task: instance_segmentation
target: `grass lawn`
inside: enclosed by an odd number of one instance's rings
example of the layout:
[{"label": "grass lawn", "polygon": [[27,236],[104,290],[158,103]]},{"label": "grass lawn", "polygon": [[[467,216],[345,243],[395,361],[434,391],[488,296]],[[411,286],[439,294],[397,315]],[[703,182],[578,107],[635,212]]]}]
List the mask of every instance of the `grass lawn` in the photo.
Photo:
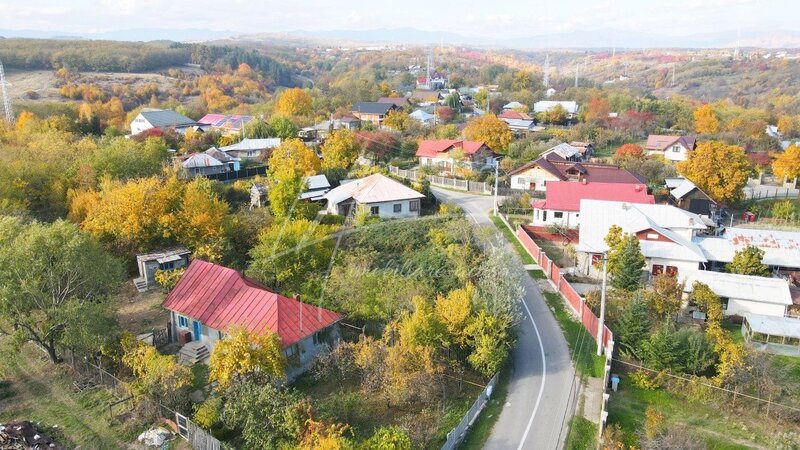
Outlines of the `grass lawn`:
[{"label": "grass lawn", "polygon": [[565,450],[590,450],[596,448],[599,425],[581,416],[575,416],[570,423],[570,431],[564,446]]},{"label": "grass lawn", "polygon": [[541,280],[547,279],[547,276],[543,270],[539,269],[534,269],[536,270],[529,270],[528,273],[533,279],[543,279]]},{"label": "grass lawn", "polygon": [[727,331],[733,341],[738,344],[744,344],[744,338],[741,329],[742,325],[729,322],[723,322],[722,324],[723,328]]},{"label": "grass lawn", "polygon": [[160,289],[152,289],[143,293],[139,293],[135,288],[132,283],[124,283],[122,291],[118,297],[119,317],[120,325],[126,330],[136,334],[148,332],[155,328],[163,328],[169,320],[169,312],[161,306],[167,295]]},{"label": "grass lawn", "polygon": [[508,370],[504,368],[501,373],[493,392],[491,400],[487,403],[478,419],[473,424],[459,448],[469,450],[478,450],[482,449],[500,415],[506,401],[509,378],[509,374]]},{"label": "grass lawn", "polygon": [[766,448],[770,435],[775,431],[769,428],[771,421],[765,421],[758,411],[746,412],[739,409],[725,409],[713,404],[705,404],[678,397],[663,389],[650,391],[638,389],[628,383],[628,379],[623,377],[619,391],[612,395],[609,401],[609,424],[617,424],[624,430],[627,444],[636,445],[638,442],[637,432],[642,428],[645,409],[651,405],[664,415],[665,425],[680,424],[687,426],[690,432],[706,443],[709,449],[731,449]]},{"label": "grass lawn", "polygon": [[592,157],[601,158],[606,158],[610,157],[614,155],[619,146],[608,145],[608,146],[597,148],[594,153]]},{"label": "grass lawn", "polygon": [[559,294],[550,292],[545,292],[543,294],[562,330],[570,350],[573,361],[576,361],[577,372],[593,377],[602,377],[605,364],[605,357],[596,355],[596,340],[588,333],[587,333],[583,324],[574,319],[572,315],[567,311],[563,301]]},{"label": "grass lawn", "polygon": [[[102,388],[80,393],[76,393],[72,385],[73,379],[66,366],[51,364],[43,353],[32,345],[25,345],[17,352],[8,347],[7,338],[0,338],[0,348],[4,357],[0,359],[0,374],[10,382],[11,396],[0,400],[0,422],[28,420],[40,423],[45,432],[50,434],[50,427],[57,426],[53,437],[68,448],[105,449],[125,448],[126,444],[135,440],[136,432],[142,430],[128,430],[125,426],[114,423],[109,419],[107,404],[114,399],[110,391]],[[123,405],[118,405],[115,410],[115,415]]]},{"label": "grass lawn", "polygon": [[513,231],[508,228],[500,217],[491,215],[490,218],[497,228],[514,247],[521,258],[524,264],[535,264],[536,262],[517,239]]}]

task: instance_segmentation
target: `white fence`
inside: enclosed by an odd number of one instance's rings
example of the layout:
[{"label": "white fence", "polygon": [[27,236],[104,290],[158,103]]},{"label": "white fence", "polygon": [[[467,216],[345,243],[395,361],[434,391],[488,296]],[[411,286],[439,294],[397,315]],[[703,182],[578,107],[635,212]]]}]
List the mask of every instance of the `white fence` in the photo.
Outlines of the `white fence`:
[{"label": "white fence", "polygon": [[415,180],[426,179],[433,185],[459,190],[479,193],[482,194],[493,194],[493,186],[487,183],[471,181],[433,175],[426,175],[417,170],[406,170],[393,166],[389,166],[390,174],[403,178]]},{"label": "white fence", "polygon": [[495,374],[457,426],[448,433],[446,443],[442,446],[442,450],[452,450],[458,447],[466,435],[469,428],[481,413],[486,404],[490,399],[498,379],[498,374]]}]

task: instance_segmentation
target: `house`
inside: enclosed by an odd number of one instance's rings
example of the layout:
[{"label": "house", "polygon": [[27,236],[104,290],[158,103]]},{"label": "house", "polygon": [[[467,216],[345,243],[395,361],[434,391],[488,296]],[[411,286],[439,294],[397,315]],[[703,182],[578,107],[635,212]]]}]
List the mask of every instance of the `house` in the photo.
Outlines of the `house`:
[{"label": "house", "polygon": [[430,114],[421,109],[417,109],[409,115],[410,118],[418,121],[424,125],[434,125],[436,122],[436,118],[434,114]]},{"label": "house", "polygon": [[605,183],[591,183],[584,180],[578,183],[567,181],[553,181],[548,184],[545,200],[534,201],[531,205],[534,209],[532,225],[542,227],[550,225],[559,225],[575,229],[580,225],[580,202],[585,199],[615,201],[632,203],[655,204],[655,198],[647,193],[647,187],[643,184]]},{"label": "house", "polygon": [[534,120],[531,116],[526,113],[511,110],[502,112],[500,115],[496,116],[502,120]]},{"label": "house", "polygon": [[595,150],[593,144],[589,142],[583,141],[573,141],[568,144],[572,147],[578,149],[579,152],[584,160],[592,156]]},{"label": "house", "polygon": [[347,115],[340,118],[327,120],[309,127],[305,127],[300,130],[298,135],[302,140],[307,141],[313,140],[315,139],[322,140],[326,139],[329,133],[336,130],[344,129],[353,131],[359,129],[361,122],[357,117]]},{"label": "house", "polygon": [[254,120],[254,116],[242,115],[208,114],[207,114],[197,121],[205,129],[217,130],[222,132],[224,134],[237,134],[241,132],[246,124]]},{"label": "house", "polygon": [[644,148],[648,151],[648,155],[662,155],[666,160],[674,162],[683,161],[688,158],[688,152],[696,149],[696,138],[689,136],[665,135],[649,135]]},{"label": "house", "polygon": [[260,208],[266,206],[268,202],[268,189],[265,183],[256,182],[251,186],[250,191],[250,209],[255,208]]},{"label": "house", "polygon": [[788,306],[793,304],[788,282],[780,278],[760,277],[702,270],[696,271],[687,271],[679,276],[679,281],[684,282],[684,292],[688,295],[693,291],[693,282],[700,282],[708,286],[721,299],[724,316],[744,316],[748,314],[757,314],[776,317],[784,317],[787,311]]},{"label": "house", "polygon": [[585,275],[600,276],[594,265],[601,259],[602,253],[609,249],[604,239],[613,225],[621,227],[624,233],[634,233],[639,239],[640,249],[646,260],[646,271],[654,275],[665,273],[676,276],[701,269],[709,261],[701,248],[694,240],[700,233],[706,232],[706,226],[699,216],[671,205],[655,204],[639,204],[623,202],[583,199],[580,203],[580,219],[579,240],[577,248],[579,271]]},{"label": "house", "polygon": [[331,190],[331,186],[325,174],[316,175],[305,177],[306,189],[300,194],[299,199],[301,200],[318,201],[323,199],[325,194]]},{"label": "house", "polygon": [[361,102],[354,105],[351,109],[351,114],[356,118],[363,122],[371,122],[378,128],[381,124],[390,111],[399,109],[396,105],[391,103],[365,102]]},{"label": "house", "polygon": [[162,130],[173,129],[181,133],[185,133],[186,129],[200,125],[198,122],[172,110],[152,109],[144,109],[136,116],[130,124],[131,135],[136,135],[142,132],[153,128],[157,128]]},{"label": "house", "polygon": [[395,218],[416,217],[420,215],[421,199],[426,196],[398,182],[381,174],[377,173],[367,177],[346,182],[324,194],[323,198],[327,200],[327,213],[346,216],[354,210],[354,206],[363,206],[369,208],[371,214],[384,218]]},{"label": "house", "polygon": [[527,109],[527,106],[521,103],[516,101],[513,101],[506,104],[502,107],[503,111],[506,112],[521,109]]},{"label": "house", "polygon": [[191,253],[186,247],[178,247],[149,253],[136,255],[136,261],[139,274],[138,278],[134,279],[134,284],[139,292],[143,292],[158,285],[155,279],[155,273],[160,270],[165,271],[183,268],[189,265],[189,260]]},{"label": "house", "polygon": [[281,145],[281,138],[259,138],[257,139],[245,138],[237,143],[218,148],[230,156],[244,160],[264,160],[269,158],[272,149]]},{"label": "house", "polygon": [[181,168],[189,179],[197,176],[204,176],[240,170],[240,163],[239,159],[229,155],[219,149],[213,147],[203,152],[187,154],[182,157],[178,158]]},{"label": "house", "polygon": [[770,137],[772,137],[777,139],[781,139],[783,138],[783,134],[779,131],[777,126],[775,125],[768,125],[765,130],[765,133]]},{"label": "house", "polygon": [[495,154],[482,142],[463,140],[421,140],[418,145],[418,149],[415,155],[419,160],[419,165],[432,165],[437,166],[446,171],[452,171],[456,166],[478,171],[491,168],[496,164]]},{"label": "house", "polygon": [[382,97],[378,99],[378,103],[385,103],[394,104],[397,108],[401,109],[406,109],[411,106],[408,98],[404,97]]},{"label": "house", "polygon": [[523,136],[528,133],[534,131],[535,125],[535,120],[513,119],[501,119],[507,124],[509,129],[516,135],[521,135]]},{"label": "house", "polygon": [[303,372],[320,352],[336,344],[339,339],[338,324],[344,316],[337,313],[276,294],[257,282],[232,269],[200,260],[193,260],[177,284],[164,301],[163,307],[170,311],[172,335],[184,341],[191,340],[204,350],[202,354],[210,354],[218,340],[222,340],[232,327],[239,327],[254,334],[276,333],[280,339],[284,354],[288,360],[287,378],[291,379]]},{"label": "house", "polygon": [[566,110],[569,118],[574,118],[578,113],[579,107],[576,101],[539,101],[534,104],[534,112],[538,114],[546,112],[559,105]]},{"label": "house", "polygon": [[589,163],[568,161],[557,153],[552,152],[509,172],[511,188],[519,190],[546,191],[546,184],[553,181],[571,181],[575,182],[585,180],[591,183],[611,183],[646,184],[646,179],[636,174],[614,165],[594,163]]},{"label": "house", "polygon": [[718,205],[715,201],[692,182],[685,178],[667,178],[664,183],[669,191],[672,202],[679,207],[702,216],[710,218],[715,215]]},{"label": "house", "polygon": [[731,262],[736,252],[750,245],[757,247],[765,252],[761,262],[776,271],[800,271],[800,232],[728,227],[715,236],[697,236],[694,241],[702,250],[706,258],[710,261],[709,268],[720,270],[727,264]]},{"label": "house", "polygon": [[415,89],[411,94],[411,100],[415,102],[420,106],[428,106],[440,103],[444,98],[440,91],[433,90],[419,89]]},{"label": "house", "polygon": [[448,81],[447,74],[438,72],[434,72],[430,77],[430,81],[427,77],[417,77],[416,81],[416,85],[417,89],[433,90],[437,90],[444,89],[447,85]]},{"label": "house", "polygon": [[566,143],[561,143],[543,152],[540,156],[546,156],[554,153],[560,156],[564,159],[570,161],[583,161],[583,155],[580,148],[571,145]]}]

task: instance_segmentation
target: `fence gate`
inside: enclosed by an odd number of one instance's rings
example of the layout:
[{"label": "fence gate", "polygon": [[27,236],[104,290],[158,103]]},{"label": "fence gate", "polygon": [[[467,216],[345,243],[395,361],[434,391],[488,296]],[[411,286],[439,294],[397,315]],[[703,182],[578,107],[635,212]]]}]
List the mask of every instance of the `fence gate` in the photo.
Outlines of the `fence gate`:
[{"label": "fence gate", "polygon": [[188,422],[188,418],[176,412],[175,414],[178,433],[180,436],[188,440],[189,436]]}]

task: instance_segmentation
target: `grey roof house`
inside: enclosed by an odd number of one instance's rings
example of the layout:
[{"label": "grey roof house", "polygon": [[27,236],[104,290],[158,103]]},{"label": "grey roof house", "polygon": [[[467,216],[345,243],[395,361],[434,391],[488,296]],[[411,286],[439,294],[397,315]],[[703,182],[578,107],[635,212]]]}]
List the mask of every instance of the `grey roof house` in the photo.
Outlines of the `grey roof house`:
[{"label": "grey roof house", "polygon": [[172,128],[180,132],[184,132],[188,128],[201,125],[198,122],[172,110],[152,109],[144,109],[136,116],[130,124],[131,135],[136,135],[144,131],[154,128],[165,129]]}]

